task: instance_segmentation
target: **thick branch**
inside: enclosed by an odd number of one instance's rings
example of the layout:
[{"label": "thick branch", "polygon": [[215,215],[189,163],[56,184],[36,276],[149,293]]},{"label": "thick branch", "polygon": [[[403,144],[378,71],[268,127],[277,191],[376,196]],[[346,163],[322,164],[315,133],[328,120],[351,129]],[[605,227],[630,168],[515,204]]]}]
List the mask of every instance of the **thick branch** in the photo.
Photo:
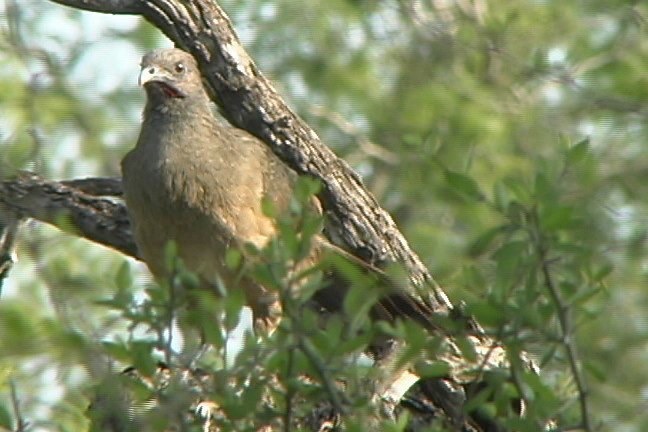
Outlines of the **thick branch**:
[{"label": "thick branch", "polygon": [[139,0],[53,0],[57,3],[75,8],[96,12],[115,14],[140,14],[142,11],[142,2]]},{"label": "thick branch", "polygon": [[131,235],[129,222],[124,205],[106,198],[102,198],[94,195],[121,195],[121,182],[117,179],[86,179],[63,182],[46,181],[32,173],[24,173],[17,178],[0,182],[0,208],[18,218],[33,218],[72,232],[93,241],[118,250],[130,256],[137,257],[137,251]]}]

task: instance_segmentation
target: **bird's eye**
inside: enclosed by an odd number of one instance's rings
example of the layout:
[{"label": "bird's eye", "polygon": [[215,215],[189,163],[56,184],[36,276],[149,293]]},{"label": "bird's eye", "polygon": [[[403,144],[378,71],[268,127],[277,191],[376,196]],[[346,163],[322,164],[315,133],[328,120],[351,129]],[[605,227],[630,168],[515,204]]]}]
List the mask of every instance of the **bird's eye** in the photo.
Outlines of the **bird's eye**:
[{"label": "bird's eye", "polygon": [[177,73],[181,73],[185,71],[185,67],[183,63],[179,62],[175,65],[175,70]]}]

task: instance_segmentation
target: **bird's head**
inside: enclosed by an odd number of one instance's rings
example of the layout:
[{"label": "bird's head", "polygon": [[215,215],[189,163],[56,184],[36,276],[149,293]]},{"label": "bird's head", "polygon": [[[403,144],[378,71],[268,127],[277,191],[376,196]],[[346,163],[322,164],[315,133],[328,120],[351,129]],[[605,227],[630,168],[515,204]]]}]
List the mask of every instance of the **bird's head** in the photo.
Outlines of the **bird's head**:
[{"label": "bird's head", "polygon": [[172,48],[170,49],[159,49],[148,53],[142,58],[141,67],[138,83],[145,88],[150,99],[161,102],[171,100],[188,98],[197,96],[204,97],[205,91],[201,80],[201,76],[195,59],[188,53],[179,49]]}]

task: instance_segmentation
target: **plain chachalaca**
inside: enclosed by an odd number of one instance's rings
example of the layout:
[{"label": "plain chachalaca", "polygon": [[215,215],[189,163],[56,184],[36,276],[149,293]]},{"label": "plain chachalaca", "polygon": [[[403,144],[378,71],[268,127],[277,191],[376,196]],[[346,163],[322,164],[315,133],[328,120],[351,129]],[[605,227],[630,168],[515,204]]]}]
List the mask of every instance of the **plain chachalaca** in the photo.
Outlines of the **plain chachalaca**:
[{"label": "plain chachalaca", "polygon": [[[288,209],[297,175],[286,165],[261,141],[246,131],[232,127],[215,117],[196,62],[191,55],[178,49],[160,49],[145,55],[142,61],[139,82],[146,90],[147,98],[140,135],[136,147],[128,153],[122,162],[124,193],[139,252],[153,274],[159,279],[169,275],[165,263],[165,245],[172,240],[176,243],[178,254],[189,270],[197,274],[207,287],[218,278],[230,289],[243,289],[256,320],[273,321],[272,316],[276,308],[276,294],[248,278],[241,278],[225,264],[226,251],[231,247],[242,248],[247,242],[261,248],[277,233],[276,222],[262,211],[262,200],[268,199],[279,213]],[[392,319],[397,316],[407,315],[425,323],[428,310],[423,304],[404,293],[392,292],[384,297],[372,310],[372,315],[379,319]],[[313,242],[309,263],[316,263],[327,249],[343,255],[373,272],[381,272],[329,243],[323,236],[317,235]],[[340,278],[332,277],[329,286],[317,296],[322,306],[329,309],[340,306],[345,290]]]}]

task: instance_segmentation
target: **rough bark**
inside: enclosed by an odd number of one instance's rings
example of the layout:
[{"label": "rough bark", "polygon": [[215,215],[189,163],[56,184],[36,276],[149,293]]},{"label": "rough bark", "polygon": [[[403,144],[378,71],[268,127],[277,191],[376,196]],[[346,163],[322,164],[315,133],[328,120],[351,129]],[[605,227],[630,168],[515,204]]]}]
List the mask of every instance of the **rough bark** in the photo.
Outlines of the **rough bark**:
[{"label": "rough bark", "polygon": [[103,197],[121,195],[121,179],[91,178],[57,182],[44,180],[35,174],[24,172],[17,177],[0,182],[0,220],[32,218],[52,225],[137,258],[137,250],[132,238],[126,209],[123,204]]}]

